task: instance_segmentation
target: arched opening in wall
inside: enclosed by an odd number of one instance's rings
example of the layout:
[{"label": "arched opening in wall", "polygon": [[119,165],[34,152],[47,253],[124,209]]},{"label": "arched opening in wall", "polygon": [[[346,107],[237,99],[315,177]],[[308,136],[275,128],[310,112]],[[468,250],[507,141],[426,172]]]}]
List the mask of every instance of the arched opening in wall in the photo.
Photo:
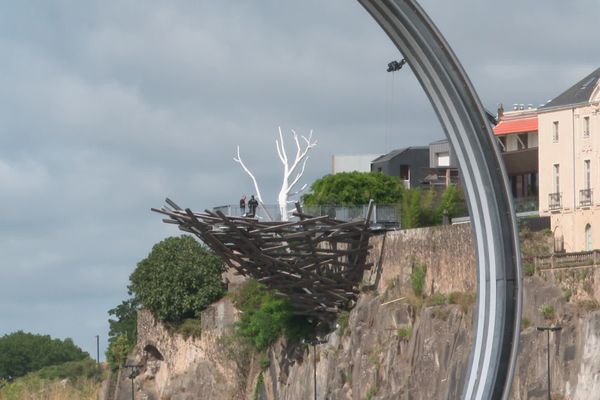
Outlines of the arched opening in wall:
[{"label": "arched opening in wall", "polygon": [[164,361],[164,358],[160,351],[153,345],[149,344],[144,347],[144,349],[143,349],[147,356],[149,361]]},{"label": "arched opening in wall", "polygon": [[562,231],[559,226],[556,226],[554,230],[553,236],[554,240],[554,253],[560,253],[564,252],[564,237],[562,233]]},{"label": "arched opening in wall", "polygon": [[589,251],[593,250],[592,233],[592,228],[590,224],[588,223],[585,227],[585,251]]}]

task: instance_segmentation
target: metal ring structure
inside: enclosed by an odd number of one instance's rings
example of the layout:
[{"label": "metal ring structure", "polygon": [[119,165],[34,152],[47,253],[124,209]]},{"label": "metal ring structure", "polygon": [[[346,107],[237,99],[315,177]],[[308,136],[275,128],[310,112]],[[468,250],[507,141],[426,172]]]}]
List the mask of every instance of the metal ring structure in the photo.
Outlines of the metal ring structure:
[{"label": "metal ring structure", "polygon": [[[388,35],[406,59],[430,100],[457,157],[470,213],[472,231],[475,239],[477,262],[477,297],[474,328],[474,338],[468,367],[463,378],[462,399],[468,400],[495,399],[508,399],[514,374],[518,348],[522,302],[521,268],[516,220],[505,170],[483,107],[469,79],[449,45],[416,0],[358,0]],[[450,385],[460,385],[459,381]]]}]

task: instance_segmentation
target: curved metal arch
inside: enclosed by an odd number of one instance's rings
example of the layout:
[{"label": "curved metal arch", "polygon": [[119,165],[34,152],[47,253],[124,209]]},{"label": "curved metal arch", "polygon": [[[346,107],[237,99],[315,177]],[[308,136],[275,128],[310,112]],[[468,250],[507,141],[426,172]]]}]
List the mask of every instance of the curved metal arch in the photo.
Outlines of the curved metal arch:
[{"label": "curved metal arch", "polygon": [[478,290],[474,341],[463,386],[462,399],[508,399],[517,358],[522,300],[521,268],[515,215],[504,168],[483,108],[475,91],[455,54],[416,0],[358,0],[384,30],[405,57],[430,100],[456,154],[466,190],[472,230],[476,240]]}]

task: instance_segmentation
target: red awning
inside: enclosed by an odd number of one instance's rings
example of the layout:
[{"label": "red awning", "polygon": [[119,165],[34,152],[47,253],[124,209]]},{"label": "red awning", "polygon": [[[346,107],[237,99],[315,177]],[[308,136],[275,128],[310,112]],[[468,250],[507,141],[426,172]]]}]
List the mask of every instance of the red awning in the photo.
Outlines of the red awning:
[{"label": "red awning", "polygon": [[520,119],[510,120],[506,120],[502,121],[492,129],[496,135],[502,135],[515,133],[532,132],[538,130],[538,121],[537,116],[533,118]]}]

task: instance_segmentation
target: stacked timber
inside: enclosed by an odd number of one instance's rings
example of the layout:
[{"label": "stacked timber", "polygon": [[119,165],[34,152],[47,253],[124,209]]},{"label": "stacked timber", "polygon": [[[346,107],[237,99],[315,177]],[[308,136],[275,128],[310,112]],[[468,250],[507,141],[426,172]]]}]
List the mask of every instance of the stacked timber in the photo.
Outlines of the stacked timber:
[{"label": "stacked timber", "polygon": [[255,218],[226,216],[220,211],[213,212],[208,210],[201,213],[181,208],[170,199],[166,199],[167,206],[151,210],[167,216],[163,222],[178,225],[181,230],[195,235],[215,252],[228,266],[244,276],[251,277],[274,290],[276,294],[290,300],[296,314],[331,322],[339,311],[347,308],[357,297],[364,270],[372,266],[366,262],[369,245],[371,204],[366,219],[351,221],[341,221],[325,216],[314,217],[303,213],[300,206],[296,204],[295,220],[283,222],[263,221]]}]

